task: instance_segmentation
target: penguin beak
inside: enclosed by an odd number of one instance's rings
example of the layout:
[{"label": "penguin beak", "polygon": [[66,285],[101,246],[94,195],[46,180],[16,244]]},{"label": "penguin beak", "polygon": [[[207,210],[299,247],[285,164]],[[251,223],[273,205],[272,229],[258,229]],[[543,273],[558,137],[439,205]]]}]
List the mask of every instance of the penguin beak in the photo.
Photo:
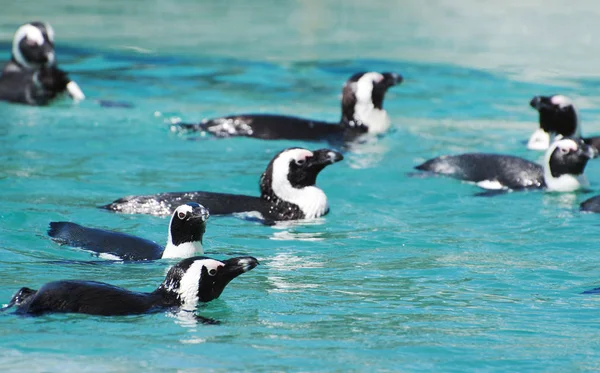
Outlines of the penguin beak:
[{"label": "penguin beak", "polygon": [[307,160],[307,167],[317,166],[321,166],[321,167],[336,163],[344,159],[342,154],[333,150],[324,148],[326,149],[321,149],[313,151],[313,156]]},{"label": "penguin beak", "polygon": [[219,297],[228,283],[238,276],[255,268],[259,263],[257,259],[253,257],[248,256],[246,257],[239,257],[221,261],[224,265],[220,267],[214,276],[210,276],[206,267],[202,267],[202,272],[198,290],[199,299],[203,302],[208,302]]},{"label": "penguin beak", "polygon": [[554,106],[551,101],[551,97],[545,96],[534,96],[530,102],[530,106],[538,111],[545,109],[548,110],[554,109]]},{"label": "penguin beak", "polygon": [[209,210],[207,209],[203,206],[202,205],[198,205],[198,206],[193,207],[190,219],[197,219],[202,221],[203,222],[207,221],[210,215]]},{"label": "penguin beak", "polygon": [[403,81],[403,77],[399,74],[395,73],[386,72],[382,73],[384,79],[380,82],[377,84],[383,86],[387,89],[388,88],[399,84]]}]

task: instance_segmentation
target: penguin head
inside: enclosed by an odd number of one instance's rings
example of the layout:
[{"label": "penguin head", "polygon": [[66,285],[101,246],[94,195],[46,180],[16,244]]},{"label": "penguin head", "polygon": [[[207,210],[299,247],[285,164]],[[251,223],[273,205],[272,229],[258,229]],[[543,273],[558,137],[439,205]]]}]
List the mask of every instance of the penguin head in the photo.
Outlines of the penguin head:
[{"label": "penguin head", "polygon": [[[286,215],[288,219],[314,218],[324,215],[329,209],[325,193],[315,186],[317,176],[328,165],[341,161],[344,158],[342,154],[330,149],[321,149],[313,151],[301,148],[288,148],[276,155],[271,161],[262,176],[260,182],[261,198],[276,206],[277,213]],[[295,209],[284,203],[295,205],[302,213],[300,216],[291,211]]]},{"label": "penguin head", "polygon": [[546,150],[550,145],[550,137],[553,135],[560,135],[563,137],[580,137],[580,131],[576,109],[568,97],[561,95],[555,95],[551,96],[535,96],[530,102],[530,106],[537,110],[539,114],[539,122],[540,128],[534,132],[530,138],[528,144],[528,149],[541,150]]},{"label": "penguin head", "polygon": [[330,149],[321,149],[313,151],[302,148],[289,148],[280,152],[272,159],[267,168],[261,177],[260,186],[261,192],[268,193],[278,189],[302,189],[302,188],[315,185],[317,176],[326,166],[343,160],[343,154]]},{"label": "penguin head", "polygon": [[383,108],[383,102],[385,94],[389,88],[402,82],[403,78],[399,74],[387,72],[382,73],[374,72],[359,72],[350,77],[344,85],[342,93],[342,124],[352,127],[365,126],[368,132],[378,133],[385,132],[389,127],[389,119]]},{"label": "penguin head", "polygon": [[40,22],[33,22],[22,25],[16,32],[13,40],[12,51],[12,55],[15,62],[22,67],[30,69],[35,69],[45,65],[52,66],[55,64],[54,41],[54,31],[49,24]]},{"label": "penguin head", "polygon": [[545,156],[544,171],[544,177],[546,184],[548,190],[566,192],[577,190],[588,185],[587,180],[583,174],[586,165],[589,160],[598,156],[597,150],[593,147],[588,145],[580,138],[560,138],[553,143],[547,151]]},{"label": "penguin head", "polygon": [[178,206],[173,213],[170,222],[169,227],[168,242],[161,258],[177,258],[186,257],[203,252],[202,247],[202,241],[206,228],[206,223],[209,216],[209,211],[203,206],[194,202],[189,203]]},{"label": "penguin head", "polygon": [[253,269],[259,264],[257,259],[249,256],[245,257],[238,257],[220,261],[201,256],[197,256],[182,260],[170,269],[164,281],[158,289],[166,292],[171,296],[175,296],[179,301],[183,309],[190,310],[194,310],[199,302],[209,302],[219,297],[228,283],[238,276]]}]

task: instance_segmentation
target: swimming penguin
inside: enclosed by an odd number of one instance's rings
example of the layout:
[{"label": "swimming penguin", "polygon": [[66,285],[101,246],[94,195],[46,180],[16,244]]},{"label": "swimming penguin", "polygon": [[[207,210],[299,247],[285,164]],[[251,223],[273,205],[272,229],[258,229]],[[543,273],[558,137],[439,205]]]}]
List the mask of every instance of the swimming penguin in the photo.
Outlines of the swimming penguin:
[{"label": "swimming penguin", "polygon": [[166,247],[162,247],[154,242],[138,237],[122,233],[85,227],[71,222],[51,222],[48,235],[61,244],[84,249],[100,254],[109,254],[123,260],[129,261],[144,260],[155,260],[163,258],[184,258],[203,253],[202,240],[206,227],[206,222],[210,214],[203,206],[193,202],[189,202],[176,208],[170,220]]},{"label": "swimming penguin", "polygon": [[255,268],[260,263],[253,257],[239,257],[220,261],[201,256],[195,256],[181,261],[169,270],[164,281],[152,292],[136,292],[101,282],[77,280],[63,280],[46,283],[37,290],[24,287],[17,291],[5,309],[16,306],[16,313],[35,316],[51,312],[70,313],[80,313],[107,316],[132,315],[170,310],[179,310],[194,311],[200,302],[209,302],[219,297],[228,283],[238,276]]},{"label": "swimming penguin", "polygon": [[589,185],[587,179],[583,173],[588,160],[597,156],[598,152],[578,138],[566,138],[555,141],[545,154],[544,166],[542,166],[519,157],[505,155],[478,153],[472,153],[450,156],[442,156],[429,160],[415,168],[419,170],[433,172],[476,183],[480,188],[495,190],[502,190],[545,189],[549,191],[566,192],[574,191]]},{"label": "swimming penguin", "polygon": [[85,96],[77,84],[69,79],[67,73],[56,67],[56,61],[54,49],[54,31],[49,24],[40,22],[32,22],[22,25],[16,32],[13,40],[11,60],[4,67],[0,76],[0,100],[31,105],[47,105],[60,94],[67,92],[76,101],[84,100]]},{"label": "swimming penguin", "polygon": [[[577,112],[571,100],[565,96],[561,95],[554,95],[552,96],[535,96],[530,102],[530,106],[536,109],[539,113],[539,122],[540,128],[535,131],[531,136],[528,142],[528,148],[534,150],[546,150],[550,145],[551,136],[568,137],[581,137],[581,129]],[[596,150],[600,151],[600,136],[583,138],[585,143],[593,146]]]},{"label": "swimming penguin", "polygon": [[312,151],[301,148],[288,148],[277,154],[270,162],[260,179],[260,197],[209,192],[179,192],[137,196],[128,196],[101,207],[115,212],[161,215],[170,214],[176,206],[184,202],[193,201],[201,204],[207,208],[212,215],[225,215],[237,213],[254,212],[259,213],[259,218],[269,222],[286,220],[311,219],[327,214],[329,207],[325,193],[315,185],[317,176],[326,166],[340,161],[344,158],[341,153],[328,149],[323,149]]},{"label": "swimming penguin", "polygon": [[600,213],[600,195],[589,198],[580,204],[580,210],[583,211],[589,212]]},{"label": "swimming penguin", "polygon": [[366,133],[377,135],[386,132],[390,127],[390,119],[387,113],[383,108],[383,102],[386,91],[391,87],[402,82],[403,77],[394,73],[361,72],[353,75],[344,85],[342,92],[342,115],[339,123],[332,123],[321,121],[289,116],[269,114],[244,114],[203,120],[200,124],[188,124],[182,123],[176,124],[171,128],[193,131],[201,131],[219,137],[244,136],[269,140],[280,139],[316,141],[326,140],[335,143],[351,141]]}]

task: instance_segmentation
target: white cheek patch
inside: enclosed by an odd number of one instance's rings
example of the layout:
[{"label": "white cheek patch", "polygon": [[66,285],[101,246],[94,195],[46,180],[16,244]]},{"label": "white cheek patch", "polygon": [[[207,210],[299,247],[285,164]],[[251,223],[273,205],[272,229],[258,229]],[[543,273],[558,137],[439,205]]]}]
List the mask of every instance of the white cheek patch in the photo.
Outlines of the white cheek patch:
[{"label": "white cheek patch", "polygon": [[32,67],[25,59],[19,47],[19,43],[25,38],[29,40],[34,41],[37,45],[41,46],[44,42],[44,38],[42,32],[36,27],[30,24],[27,24],[22,26],[17,30],[13,39],[12,52],[13,56],[18,63],[23,66],[28,67]]},{"label": "white cheek patch", "polygon": [[200,259],[202,260],[197,260],[190,266],[181,279],[179,289],[177,290],[182,302],[182,309],[189,310],[195,310],[199,301],[198,295],[199,285],[202,274],[202,268],[206,266],[208,273],[212,270],[218,270],[218,268],[224,266],[224,263],[211,259]]},{"label": "white cheek patch", "polygon": [[551,98],[551,103],[560,107],[560,108],[564,108],[572,105],[572,101],[567,97],[562,95],[556,95]]},{"label": "white cheek patch", "polygon": [[372,104],[371,95],[372,97],[373,86],[374,82],[379,82],[384,79],[383,75],[376,72],[370,72],[364,74],[356,83],[355,96],[358,102],[364,102],[362,103],[371,102]]},{"label": "white cheek patch", "polygon": [[578,149],[578,144],[574,141],[570,139],[563,139],[565,140],[561,140],[557,141],[557,148],[559,148],[562,150],[573,151],[577,151]]}]

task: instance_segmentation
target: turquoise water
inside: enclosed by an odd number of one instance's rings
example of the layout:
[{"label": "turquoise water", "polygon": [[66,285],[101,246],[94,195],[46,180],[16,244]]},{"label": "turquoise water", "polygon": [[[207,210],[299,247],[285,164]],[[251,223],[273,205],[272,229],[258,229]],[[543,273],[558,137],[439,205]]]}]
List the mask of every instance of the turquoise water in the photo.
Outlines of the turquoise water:
[{"label": "turquoise water", "polygon": [[[262,265],[232,281],[219,299],[199,308],[198,313],[222,321],[220,326],[203,326],[165,314],[105,318],[83,315],[51,315],[28,319],[9,314],[0,316],[0,367],[5,371],[391,371],[414,372],[598,371],[600,364],[598,298],[580,292],[600,285],[597,215],[578,213],[578,203],[594,194],[513,193],[493,198],[474,197],[477,187],[446,178],[410,177],[414,165],[439,154],[473,151],[502,152],[540,161],[542,154],[526,150],[524,143],[536,126],[537,116],[527,103],[533,95],[561,93],[572,97],[580,109],[584,133],[600,133],[600,80],[594,70],[600,57],[589,38],[599,26],[589,20],[596,14],[582,3],[563,12],[559,2],[519,6],[516,0],[496,9],[465,2],[461,6],[446,2],[292,2],[280,4],[264,0],[256,3],[234,2],[229,6],[178,2],[149,4],[91,1],[75,6],[63,0],[34,7],[34,2],[11,2],[2,17],[0,57],[7,60],[12,32],[24,20],[43,16],[55,26],[60,61],[90,98],[76,107],[66,102],[43,108],[0,104],[0,302],[6,303],[18,288],[68,278],[103,281],[141,291],[154,290],[173,261],[132,264],[82,264],[92,258],[85,252],[56,246],[45,235],[50,220],[69,220],[100,228],[115,229],[161,242],[166,241],[167,218],[112,214],[95,207],[125,195],[171,191],[200,190],[258,194],[258,177],[274,153],[290,145],[318,149],[325,144],[244,139],[209,140],[169,132],[168,121],[251,111],[293,114],[333,121],[338,118],[341,85],[355,70],[396,71],[406,79],[387,93],[385,104],[395,126],[390,135],[349,150],[345,160],[324,170],[317,183],[329,196],[331,214],[312,223],[267,227],[231,217],[211,217],[205,237],[206,254],[218,258],[246,254],[257,257]],[[596,195],[600,189],[600,163],[590,162],[586,171]],[[131,103],[133,108],[102,108],[96,99]],[[542,33],[549,24],[556,27],[550,37]]]}]

